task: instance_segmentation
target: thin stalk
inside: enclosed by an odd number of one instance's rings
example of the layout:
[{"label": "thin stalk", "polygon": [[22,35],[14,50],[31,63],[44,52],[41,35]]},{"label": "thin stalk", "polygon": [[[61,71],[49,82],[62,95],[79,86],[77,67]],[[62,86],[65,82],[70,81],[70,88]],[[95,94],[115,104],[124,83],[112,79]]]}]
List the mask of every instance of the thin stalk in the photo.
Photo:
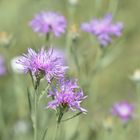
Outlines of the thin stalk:
[{"label": "thin stalk", "polygon": [[119,0],[110,0],[108,10],[109,13],[110,11],[113,15],[114,17],[116,13],[117,12]]},{"label": "thin stalk", "polygon": [[1,97],[0,98],[0,108],[1,112],[0,117],[0,122],[2,130],[2,139],[6,140],[7,139],[8,139],[7,131],[8,131],[4,117],[3,106],[2,105],[3,103]]},{"label": "thin stalk", "polygon": [[35,116],[34,123],[34,140],[37,140],[37,96],[35,92],[35,99],[34,104],[35,110],[34,111],[35,115],[34,118]]},{"label": "thin stalk", "polygon": [[[137,106],[138,110],[138,118],[139,122],[138,120],[138,126],[140,126],[140,82],[138,81],[136,84],[136,91],[138,102],[138,108]],[[139,133],[140,131],[140,127],[139,128]]]},{"label": "thin stalk", "polygon": [[94,6],[95,12],[96,17],[98,15],[102,5],[102,0],[95,0],[95,4],[94,2],[95,8]]},{"label": "thin stalk", "polygon": [[51,45],[52,37],[53,37],[51,33],[47,33],[46,36],[45,41],[47,44],[46,49],[47,47],[47,49],[51,47]]},{"label": "thin stalk", "polygon": [[55,131],[54,140],[57,140],[58,132],[60,125],[61,124],[57,122]]},{"label": "thin stalk", "polygon": [[[74,17],[76,12],[77,7],[78,6],[74,5],[73,6],[68,4],[67,6],[67,10],[68,14],[69,26],[68,24],[69,27],[75,23],[74,21]],[[66,53],[69,58],[71,58],[71,56],[70,55],[72,54],[70,54],[72,41],[71,38],[71,34],[69,30],[66,36],[66,46],[65,44],[66,48]]]},{"label": "thin stalk", "polygon": [[77,47],[75,43],[73,42],[72,41],[71,49],[71,53],[73,56],[74,62],[77,69],[79,76],[80,74],[80,68],[79,61],[77,55],[78,57],[77,51]]},{"label": "thin stalk", "polygon": [[[97,74],[95,73],[98,73],[101,69],[101,67],[102,61],[105,56],[107,51],[106,48],[102,48],[101,52],[97,52],[100,54],[97,54],[96,63],[96,64],[95,68],[91,70],[91,75],[93,76]],[[99,57],[99,55],[100,55],[100,56]]]},{"label": "thin stalk", "polygon": [[[105,51],[103,47],[101,51],[100,48],[97,52],[97,56],[96,56],[97,58],[96,59],[95,66],[90,72],[88,79],[88,94],[89,92],[88,97],[88,105],[89,107],[93,106],[93,104],[95,105],[97,103],[99,95],[98,97],[98,91],[99,87],[98,87],[99,85],[98,80],[96,76],[102,69],[102,63],[104,56],[105,58],[106,52],[105,54],[106,50]],[[92,110],[89,111],[90,115],[89,116],[89,120],[90,119],[92,118],[90,116],[92,116],[93,112],[94,112],[96,111],[92,109]],[[94,98],[92,97],[94,94]]]},{"label": "thin stalk", "polygon": [[34,140],[37,140],[37,135],[38,131],[37,126],[37,116],[38,112],[37,114],[38,103],[38,99],[39,85],[39,80],[37,80],[34,88],[35,89],[34,100],[34,119],[33,124],[34,128],[33,126],[34,130]]},{"label": "thin stalk", "polygon": [[64,114],[66,108],[62,108],[60,105],[59,110],[59,112],[57,120],[56,128],[54,138],[54,140],[56,140],[56,138],[58,135],[58,130],[60,126],[61,121]]}]

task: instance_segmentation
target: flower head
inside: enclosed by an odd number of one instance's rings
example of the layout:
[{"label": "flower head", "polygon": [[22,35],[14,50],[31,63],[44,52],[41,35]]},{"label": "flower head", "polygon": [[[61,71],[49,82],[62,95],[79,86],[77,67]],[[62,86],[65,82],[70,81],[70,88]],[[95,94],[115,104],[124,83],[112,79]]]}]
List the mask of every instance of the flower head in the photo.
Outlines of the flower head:
[{"label": "flower head", "polygon": [[23,54],[23,56],[16,62],[19,64],[23,65],[25,73],[30,72],[35,76],[41,78],[45,77],[48,82],[51,82],[51,79],[54,78],[58,79],[64,76],[65,70],[68,68],[64,66],[63,66],[59,57],[55,56],[53,56],[53,50],[51,49],[49,49],[47,53],[44,49],[43,47],[39,52],[35,52],[33,49],[29,48],[27,54]]},{"label": "flower head", "polygon": [[6,74],[6,69],[5,64],[4,57],[0,55],[0,76],[2,76]]},{"label": "flower head", "polygon": [[83,108],[80,106],[80,103],[87,97],[83,95],[83,91],[81,90],[77,84],[77,82],[75,79],[74,81],[70,80],[63,80],[65,79],[61,80],[56,89],[52,90],[49,92],[49,96],[52,96],[54,100],[49,102],[47,108],[57,109],[55,108],[59,107],[69,109],[71,109],[73,111],[79,110],[81,112],[86,113],[87,111]]},{"label": "flower head", "polygon": [[87,23],[83,23],[81,26],[81,29],[86,32],[88,32],[92,34],[97,37],[97,39],[101,46],[106,46],[110,43],[112,42],[112,37],[114,36],[118,37],[122,35],[121,34],[123,28],[123,24],[120,22],[114,23],[113,25],[112,20],[112,14],[108,14],[102,19],[94,19]]},{"label": "flower head", "polygon": [[129,102],[123,101],[125,102],[120,102],[113,105],[112,110],[112,114],[119,117],[122,121],[126,122],[130,119],[133,118],[134,106],[133,105],[128,103]]},{"label": "flower head", "polygon": [[38,32],[41,35],[47,35],[48,33],[52,33],[57,37],[58,37],[63,33],[65,32],[66,25],[66,21],[64,17],[54,12],[47,12],[43,11],[39,13],[35,16],[35,17],[30,23],[30,25],[32,28],[34,32]]}]

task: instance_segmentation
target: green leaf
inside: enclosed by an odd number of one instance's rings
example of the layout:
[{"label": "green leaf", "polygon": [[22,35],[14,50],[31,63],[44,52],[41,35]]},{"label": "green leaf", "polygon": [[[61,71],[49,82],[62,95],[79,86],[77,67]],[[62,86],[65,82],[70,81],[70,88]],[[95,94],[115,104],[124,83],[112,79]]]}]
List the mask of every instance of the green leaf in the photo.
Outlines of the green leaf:
[{"label": "green leaf", "polygon": [[62,122],[64,122],[72,119],[80,115],[81,113],[82,115],[82,112],[78,112],[78,113],[69,118],[66,119],[61,121]]}]

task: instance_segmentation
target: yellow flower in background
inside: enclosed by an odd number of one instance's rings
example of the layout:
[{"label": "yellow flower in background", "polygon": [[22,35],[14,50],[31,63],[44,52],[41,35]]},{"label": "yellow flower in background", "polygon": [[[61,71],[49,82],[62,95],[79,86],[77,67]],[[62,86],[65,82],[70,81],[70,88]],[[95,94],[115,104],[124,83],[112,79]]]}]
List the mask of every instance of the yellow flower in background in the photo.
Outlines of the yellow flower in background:
[{"label": "yellow flower in background", "polygon": [[70,30],[71,32],[76,33],[78,32],[78,29],[76,24],[72,24],[74,25],[71,25]]},{"label": "yellow flower in background", "polygon": [[70,27],[70,28],[69,32],[71,37],[73,41],[76,41],[79,37],[79,32],[78,28],[76,24],[72,24]]},{"label": "yellow flower in background", "polygon": [[6,46],[10,44],[12,39],[12,35],[5,31],[1,31],[0,34],[0,45],[5,45]]},{"label": "yellow flower in background", "polygon": [[111,116],[107,116],[103,121],[103,126],[105,129],[110,131],[111,129],[112,131],[113,125],[113,118]]}]

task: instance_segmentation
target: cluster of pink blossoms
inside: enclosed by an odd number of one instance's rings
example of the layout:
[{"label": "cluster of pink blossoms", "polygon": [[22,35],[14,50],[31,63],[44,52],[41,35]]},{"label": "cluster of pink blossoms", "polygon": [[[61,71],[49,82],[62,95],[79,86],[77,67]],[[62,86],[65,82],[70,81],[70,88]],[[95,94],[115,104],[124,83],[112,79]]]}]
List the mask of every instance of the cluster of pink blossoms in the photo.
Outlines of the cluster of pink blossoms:
[{"label": "cluster of pink blossoms", "polygon": [[[70,109],[73,111],[78,110],[81,112],[86,113],[87,111],[83,108],[80,105],[82,101],[86,98],[84,95],[82,90],[78,86],[76,81],[69,80],[65,80],[65,75],[66,69],[69,67],[63,65],[61,57],[59,57],[53,53],[53,49],[49,49],[47,52],[43,47],[40,51],[37,52],[30,48],[29,47],[27,54],[23,54],[20,58],[17,63],[18,63],[23,66],[25,74],[26,73],[30,72],[30,73],[37,78],[45,78],[50,84],[52,79],[57,79],[55,80],[60,82],[59,83],[54,89],[50,90],[48,95],[53,97],[53,100],[49,102],[47,108],[57,109],[58,107]],[[113,24],[112,21],[112,15],[108,13],[102,20],[100,19],[94,19],[88,23],[83,23],[80,28],[84,31],[91,33],[97,37],[97,39],[102,46],[107,46],[112,41],[112,37],[115,36],[120,37],[123,26],[121,22]],[[66,27],[66,18],[61,15],[57,13],[53,12],[47,12],[43,11],[36,15],[34,18],[29,24],[35,33],[36,32],[40,34],[38,35],[45,35],[52,34],[57,37],[60,37],[63,32],[64,34]],[[114,109],[114,114],[119,115],[125,119],[127,120],[129,116],[124,115],[124,116],[120,115],[120,111],[117,107],[121,105],[115,105],[113,109]],[[132,110],[131,107],[127,110],[131,110],[129,112]]]}]

